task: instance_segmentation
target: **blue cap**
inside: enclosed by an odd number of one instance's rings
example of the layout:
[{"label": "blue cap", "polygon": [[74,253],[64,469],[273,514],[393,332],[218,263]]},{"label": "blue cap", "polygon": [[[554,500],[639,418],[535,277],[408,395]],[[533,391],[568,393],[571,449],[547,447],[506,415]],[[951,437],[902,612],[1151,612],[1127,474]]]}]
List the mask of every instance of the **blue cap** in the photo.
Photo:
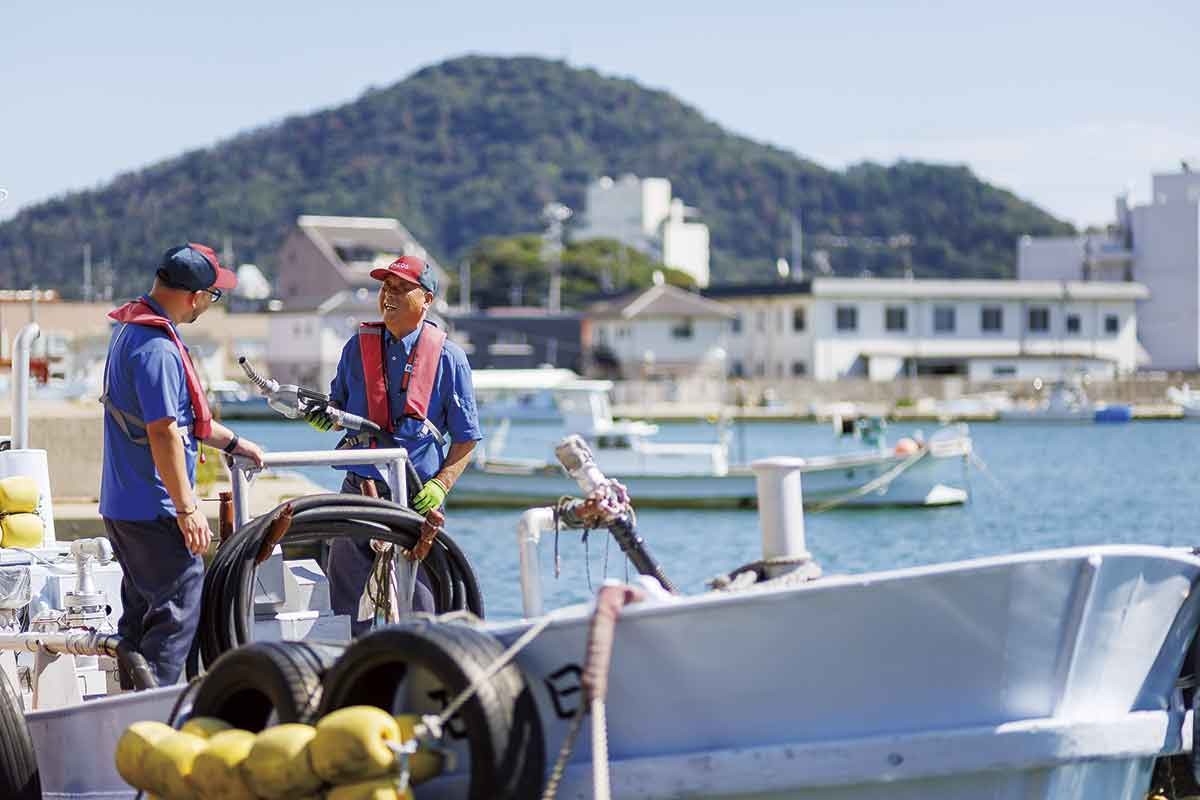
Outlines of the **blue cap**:
[{"label": "blue cap", "polygon": [[225,289],[235,288],[237,282],[236,275],[229,270],[221,267],[214,251],[206,246],[190,242],[184,245],[173,247],[165,253],[156,274],[165,283],[172,288],[196,291],[212,288]]}]

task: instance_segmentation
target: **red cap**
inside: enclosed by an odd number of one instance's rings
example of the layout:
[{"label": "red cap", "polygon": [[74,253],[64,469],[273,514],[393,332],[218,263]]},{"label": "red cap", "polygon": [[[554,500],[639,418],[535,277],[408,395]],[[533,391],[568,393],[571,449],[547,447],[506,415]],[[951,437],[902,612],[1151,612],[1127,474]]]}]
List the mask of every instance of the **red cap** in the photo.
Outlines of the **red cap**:
[{"label": "red cap", "polygon": [[216,271],[215,281],[211,284],[211,288],[226,289],[236,288],[237,278],[235,273],[221,266],[213,249],[204,245],[189,242],[188,246],[202,254],[211,264]]},{"label": "red cap", "polygon": [[389,275],[393,275],[411,283],[421,286],[431,293],[437,293],[437,278],[429,264],[420,258],[413,256],[403,256],[393,261],[387,268],[378,268],[371,271],[370,276],[383,282]]}]

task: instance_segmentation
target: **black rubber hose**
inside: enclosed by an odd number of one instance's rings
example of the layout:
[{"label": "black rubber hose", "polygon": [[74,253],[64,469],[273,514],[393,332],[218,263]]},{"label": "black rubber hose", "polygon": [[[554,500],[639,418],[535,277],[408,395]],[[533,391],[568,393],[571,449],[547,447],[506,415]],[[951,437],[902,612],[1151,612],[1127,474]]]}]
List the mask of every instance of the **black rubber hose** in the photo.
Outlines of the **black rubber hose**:
[{"label": "black rubber hose", "polygon": [[637,532],[632,516],[628,514],[623,514],[611,523],[608,529],[624,553],[639,573],[655,578],[666,590],[674,594],[680,593],[675,585],[668,579],[659,563],[650,553],[645,541]]},{"label": "black rubber hose", "polygon": [[[234,533],[218,550],[205,575],[198,631],[188,662],[188,676],[198,675],[200,663],[211,664],[223,653],[250,640],[250,625],[253,615],[255,560],[278,508],[255,519]],[[410,549],[418,541],[423,517],[385,500],[350,494],[321,494],[292,499],[292,523],[281,543],[286,544],[308,544],[339,536],[364,541],[377,538]],[[484,611],[478,581],[465,554],[444,531],[435,539],[433,549],[423,564],[434,590],[436,613],[466,609],[482,618]]]},{"label": "black rubber hose", "polygon": [[124,638],[115,634],[110,634],[97,637],[96,642],[98,647],[106,651],[108,655],[116,658],[121,669],[132,680],[134,689],[139,691],[147,689],[158,688],[158,682],[144,655],[137,650]]}]

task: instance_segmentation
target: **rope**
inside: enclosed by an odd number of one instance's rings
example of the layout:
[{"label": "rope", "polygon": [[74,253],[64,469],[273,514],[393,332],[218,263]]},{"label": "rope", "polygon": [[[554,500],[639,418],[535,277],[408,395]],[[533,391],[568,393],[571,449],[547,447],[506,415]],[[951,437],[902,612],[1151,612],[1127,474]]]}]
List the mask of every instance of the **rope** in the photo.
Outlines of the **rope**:
[{"label": "rope", "polygon": [[489,681],[505,667],[556,618],[552,615],[546,615],[532,626],[493,662],[483,674],[455,697],[438,716],[428,715],[423,718],[417,733],[418,739],[426,733],[435,738],[441,739],[441,733],[447,721],[455,715],[463,705],[473,697],[483,685]]},{"label": "rope", "polygon": [[833,509],[855,499],[887,486],[919,461],[929,454],[929,449],[926,445],[886,472],[858,488],[823,503],[816,504],[809,509],[815,512],[821,512]]},{"label": "rope", "polygon": [[[765,577],[767,567],[776,566],[802,566],[813,562],[811,556],[782,556],[762,559],[741,566],[728,573],[714,577],[706,585],[711,589],[717,591],[736,591],[748,588],[762,581]],[[770,579],[776,581],[784,581],[795,578],[797,572],[792,572]],[[800,573],[798,582],[806,582],[811,580],[816,576],[806,573]]]},{"label": "rope", "polygon": [[581,703],[572,717],[568,731],[554,766],[548,779],[542,795],[542,800],[554,800],[565,771],[566,765],[573,751],[580,731],[586,707]]}]

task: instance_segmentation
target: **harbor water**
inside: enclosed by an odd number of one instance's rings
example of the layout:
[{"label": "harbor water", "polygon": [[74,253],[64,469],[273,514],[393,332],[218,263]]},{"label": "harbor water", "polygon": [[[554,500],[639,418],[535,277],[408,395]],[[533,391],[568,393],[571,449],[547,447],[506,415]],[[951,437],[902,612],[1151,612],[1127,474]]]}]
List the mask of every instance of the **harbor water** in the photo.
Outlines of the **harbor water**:
[{"label": "harbor water", "polygon": [[[827,574],[865,572],[1055,547],[1109,543],[1200,545],[1197,522],[1200,494],[1196,447],[1200,440],[1200,423],[1148,421],[1117,425],[974,424],[970,429],[978,461],[965,467],[972,499],[964,506],[933,509],[838,510],[805,515],[808,547]],[[638,513],[639,530],[671,579],[687,593],[703,591],[707,579],[760,557],[760,536],[756,511],[645,510]],[[469,555],[482,584],[488,618],[511,617],[520,614],[515,510],[450,509],[446,529]],[[604,531],[591,532],[585,544],[578,531],[563,531],[558,542],[559,577],[555,578],[554,535],[543,538],[542,570],[547,608],[587,599],[605,576],[623,578],[627,573],[623,557]],[[731,459],[740,461],[776,455],[815,456],[863,448],[862,444],[834,437],[827,423],[745,423],[732,431]],[[314,431],[302,423],[243,421],[233,427],[271,450],[332,448],[339,437]],[[514,456],[552,458],[552,446],[564,432],[555,425],[512,425],[503,454]],[[716,427],[700,423],[663,423],[660,441],[715,440]],[[341,474],[325,469],[299,470],[331,491],[340,487]],[[889,441],[934,430],[934,425],[892,425],[887,432]]]}]

